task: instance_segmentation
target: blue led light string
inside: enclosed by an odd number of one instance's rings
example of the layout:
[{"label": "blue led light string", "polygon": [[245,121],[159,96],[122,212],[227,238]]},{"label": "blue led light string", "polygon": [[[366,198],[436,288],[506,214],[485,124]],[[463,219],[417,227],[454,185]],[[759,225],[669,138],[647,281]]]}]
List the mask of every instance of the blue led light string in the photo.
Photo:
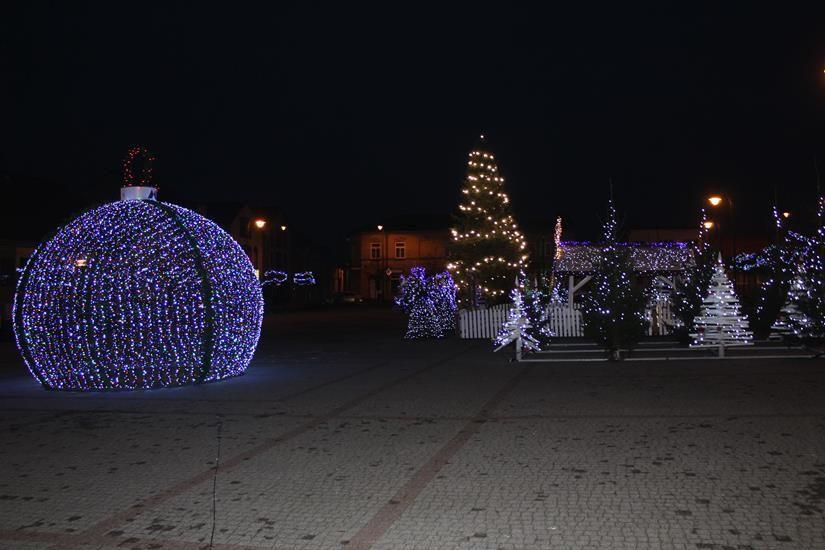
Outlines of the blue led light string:
[{"label": "blue led light string", "polygon": [[23,319],[20,301],[24,295],[30,274],[29,266],[32,265],[39,252],[40,246],[34,250],[21,271],[13,301],[13,323],[16,342],[26,365],[31,374],[36,378],[45,389],[52,389],[47,384],[45,379],[40,371],[33,367],[34,360],[25,332],[22,328]]},{"label": "blue led light string", "polygon": [[182,220],[174,207],[154,200],[145,200],[144,203],[157,207],[166,212],[186,237],[194,254],[195,268],[201,278],[201,288],[204,307],[203,329],[205,336],[202,341],[202,350],[201,366],[198,373],[195,377],[195,383],[203,383],[210,371],[215,338],[214,325],[214,308],[212,302],[213,290],[209,275],[204,266],[203,256],[197,241]]}]

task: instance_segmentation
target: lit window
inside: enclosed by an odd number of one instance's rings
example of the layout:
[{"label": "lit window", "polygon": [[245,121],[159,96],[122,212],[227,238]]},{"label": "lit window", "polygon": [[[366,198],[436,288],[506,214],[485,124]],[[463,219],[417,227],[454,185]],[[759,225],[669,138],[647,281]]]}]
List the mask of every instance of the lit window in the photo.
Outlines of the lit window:
[{"label": "lit window", "polygon": [[371,243],[370,248],[370,258],[373,259],[377,259],[381,258],[381,247],[380,243]]},{"label": "lit window", "polygon": [[406,257],[406,242],[395,242],[395,257],[401,259]]}]

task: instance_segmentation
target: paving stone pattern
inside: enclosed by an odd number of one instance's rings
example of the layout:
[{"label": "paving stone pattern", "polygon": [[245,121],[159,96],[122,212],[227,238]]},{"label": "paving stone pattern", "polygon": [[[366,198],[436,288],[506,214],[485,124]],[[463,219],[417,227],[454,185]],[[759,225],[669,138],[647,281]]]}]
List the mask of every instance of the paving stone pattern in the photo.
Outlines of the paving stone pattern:
[{"label": "paving stone pattern", "polygon": [[801,359],[615,364],[589,363],[517,364],[482,341],[402,341],[403,328],[395,312],[356,308],[275,315],[267,320],[258,352],[247,376],[217,384],[144,392],[96,394],[44,392],[30,378],[10,341],[0,343],[0,549],[318,549],[324,548],[437,549],[627,548],[640,549],[825,549],[825,362]]}]

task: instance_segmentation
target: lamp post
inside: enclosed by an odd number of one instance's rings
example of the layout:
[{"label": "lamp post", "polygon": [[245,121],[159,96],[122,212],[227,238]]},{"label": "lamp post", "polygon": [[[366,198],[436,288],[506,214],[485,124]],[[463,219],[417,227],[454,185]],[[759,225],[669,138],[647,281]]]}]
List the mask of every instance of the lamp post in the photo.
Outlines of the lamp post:
[{"label": "lamp post", "polygon": [[[384,237],[383,249],[382,250],[382,255],[384,271],[385,272],[389,270],[388,261],[388,234],[384,230],[384,226],[380,224],[377,227],[378,231],[383,233]],[[382,302],[385,298],[385,293],[387,284],[386,280],[390,277],[382,277],[380,273],[378,275],[378,281],[380,281],[381,295]]]},{"label": "lamp post", "polygon": [[[728,209],[728,230],[730,234],[731,242],[731,268],[733,272],[735,281],[736,269],[735,259],[736,255],[736,239],[734,219],[734,204],[729,194],[721,195],[717,194],[709,196],[707,200],[710,205],[715,208],[720,206],[724,203],[727,203]],[[721,251],[723,244],[721,231],[719,231],[720,252]]]},{"label": "lamp post", "polygon": [[[254,219],[251,223],[252,227],[258,231],[259,237],[252,235],[253,248],[256,252],[254,262],[254,267],[257,273],[257,275],[260,279],[265,270],[264,261],[266,245],[266,236],[265,229],[267,225],[267,220],[260,217]],[[258,246],[253,246],[256,242]]]}]

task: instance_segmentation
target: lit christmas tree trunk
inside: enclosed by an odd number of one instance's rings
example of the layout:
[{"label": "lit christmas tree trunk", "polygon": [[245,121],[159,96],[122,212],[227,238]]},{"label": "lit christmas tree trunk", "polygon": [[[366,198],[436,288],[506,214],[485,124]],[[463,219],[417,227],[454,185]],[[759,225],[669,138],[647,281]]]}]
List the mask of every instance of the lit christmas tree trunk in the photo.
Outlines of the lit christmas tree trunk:
[{"label": "lit christmas tree trunk", "polygon": [[725,273],[720,253],[713,273],[706,297],[703,302],[700,313],[693,321],[697,331],[690,335],[694,340],[690,347],[714,347],[718,348],[719,357],[724,357],[726,347],[753,345],[753,335],[749,328],[747,317],[741,314],[739,301],[736,295],[732,284]]}]

